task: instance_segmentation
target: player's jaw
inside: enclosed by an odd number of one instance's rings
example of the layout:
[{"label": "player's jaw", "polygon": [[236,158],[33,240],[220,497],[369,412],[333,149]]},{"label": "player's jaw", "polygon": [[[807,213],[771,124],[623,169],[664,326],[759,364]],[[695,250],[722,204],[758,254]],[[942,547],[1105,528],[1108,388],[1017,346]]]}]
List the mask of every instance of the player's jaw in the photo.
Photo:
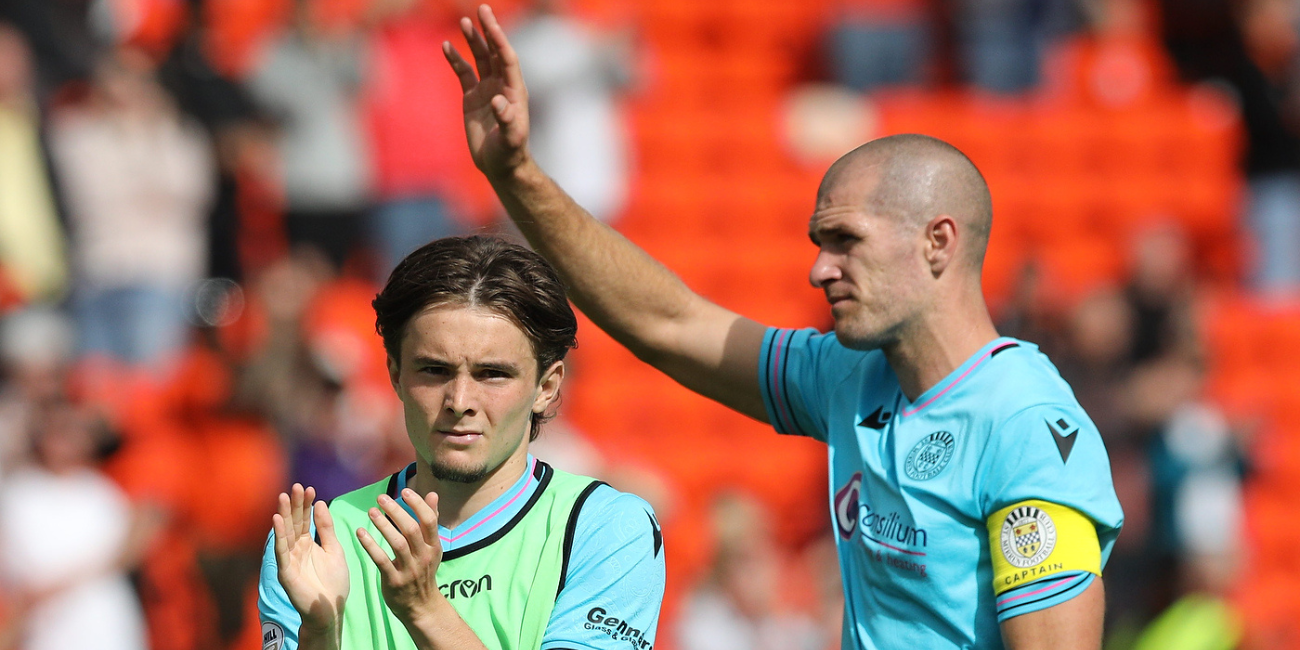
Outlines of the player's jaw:
[{"label": "player's jaw", "polygon": [[433,477],[440,481],[471,484],[480,482],[512,459],[522,459],[526,454],[528,419],[524,417],[504,424],[506,430],[498,430],[489,422],[435,422],[427,437],[427,453],[421,454]]}]

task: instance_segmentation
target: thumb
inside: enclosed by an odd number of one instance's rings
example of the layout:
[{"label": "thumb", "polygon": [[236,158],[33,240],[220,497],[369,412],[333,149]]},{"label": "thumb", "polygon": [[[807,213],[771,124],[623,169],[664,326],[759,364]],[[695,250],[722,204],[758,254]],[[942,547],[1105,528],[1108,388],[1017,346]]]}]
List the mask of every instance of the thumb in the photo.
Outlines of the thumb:
[{"label": "thumb", "polygon": [[502,126],[506,126],[510,124],[514,121],[514,112],[510,103],[504,95],[496,95],[490,101],[490,105],[497,120]]}]

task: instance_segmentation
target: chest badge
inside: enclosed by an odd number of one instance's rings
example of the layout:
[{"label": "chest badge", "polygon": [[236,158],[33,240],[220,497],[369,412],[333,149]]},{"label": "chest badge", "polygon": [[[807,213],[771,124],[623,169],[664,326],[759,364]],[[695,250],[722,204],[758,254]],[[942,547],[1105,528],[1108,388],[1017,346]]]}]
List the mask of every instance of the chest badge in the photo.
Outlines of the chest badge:
[{"label": "chest badge", "polygon": [[912,480],[921,481],[930,479],[936,476],[944,470],[952,458],[955,447],[955,437],[947,431],[936,431],[919,441],[907,455],[904,465],[905,474]]}]

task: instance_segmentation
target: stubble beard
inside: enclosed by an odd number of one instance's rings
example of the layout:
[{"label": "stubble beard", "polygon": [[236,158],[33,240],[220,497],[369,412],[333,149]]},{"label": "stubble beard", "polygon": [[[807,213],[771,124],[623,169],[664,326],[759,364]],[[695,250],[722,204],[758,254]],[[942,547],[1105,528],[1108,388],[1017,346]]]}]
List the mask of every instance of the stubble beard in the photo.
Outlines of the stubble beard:
[{"label": "stubble beard", "polygon": [[432,476],[439,481],[466,484],[472,484],[480,482],[487,476],[488,472],[486,465],[474,468],[462,468],[445,466],[435,462],[430,462],[429,466]]},{"label": "stubble beard", "polygon": [[901,324],[890,327],[881,328],[870,323],[860,316],[856,319],[851,316],[835,321],[835,332],[840,344],[849,349],[860,351],[872,351],[884,348],[898,340],[898,330],[901,329]]}]

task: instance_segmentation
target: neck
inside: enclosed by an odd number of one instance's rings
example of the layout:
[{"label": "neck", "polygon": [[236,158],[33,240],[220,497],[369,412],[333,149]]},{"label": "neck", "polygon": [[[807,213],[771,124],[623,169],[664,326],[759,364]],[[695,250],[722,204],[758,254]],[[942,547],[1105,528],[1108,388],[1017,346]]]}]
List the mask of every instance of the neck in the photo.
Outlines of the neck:
[{"label": "neck", "polygon": [[904,331],[896,341],[883,347],[882,350],[896,375],[904,395],[912,402],[950,374],[984,346],[998,337],[996,329],[981,298],[977,301],[964,301],[959,308],[935,310]]},{"label": "neck", "polygon": [[436,479],[426,460],[416,457],[416,474],[411,486],[419,495],[426,495],[431,492],[438,494],[438,524],[447,528],[454,528],[470,518],[510,488],[528,469],[526,444],[498,467],[491,471],[482,479],[473,483],[465,483]]}]

